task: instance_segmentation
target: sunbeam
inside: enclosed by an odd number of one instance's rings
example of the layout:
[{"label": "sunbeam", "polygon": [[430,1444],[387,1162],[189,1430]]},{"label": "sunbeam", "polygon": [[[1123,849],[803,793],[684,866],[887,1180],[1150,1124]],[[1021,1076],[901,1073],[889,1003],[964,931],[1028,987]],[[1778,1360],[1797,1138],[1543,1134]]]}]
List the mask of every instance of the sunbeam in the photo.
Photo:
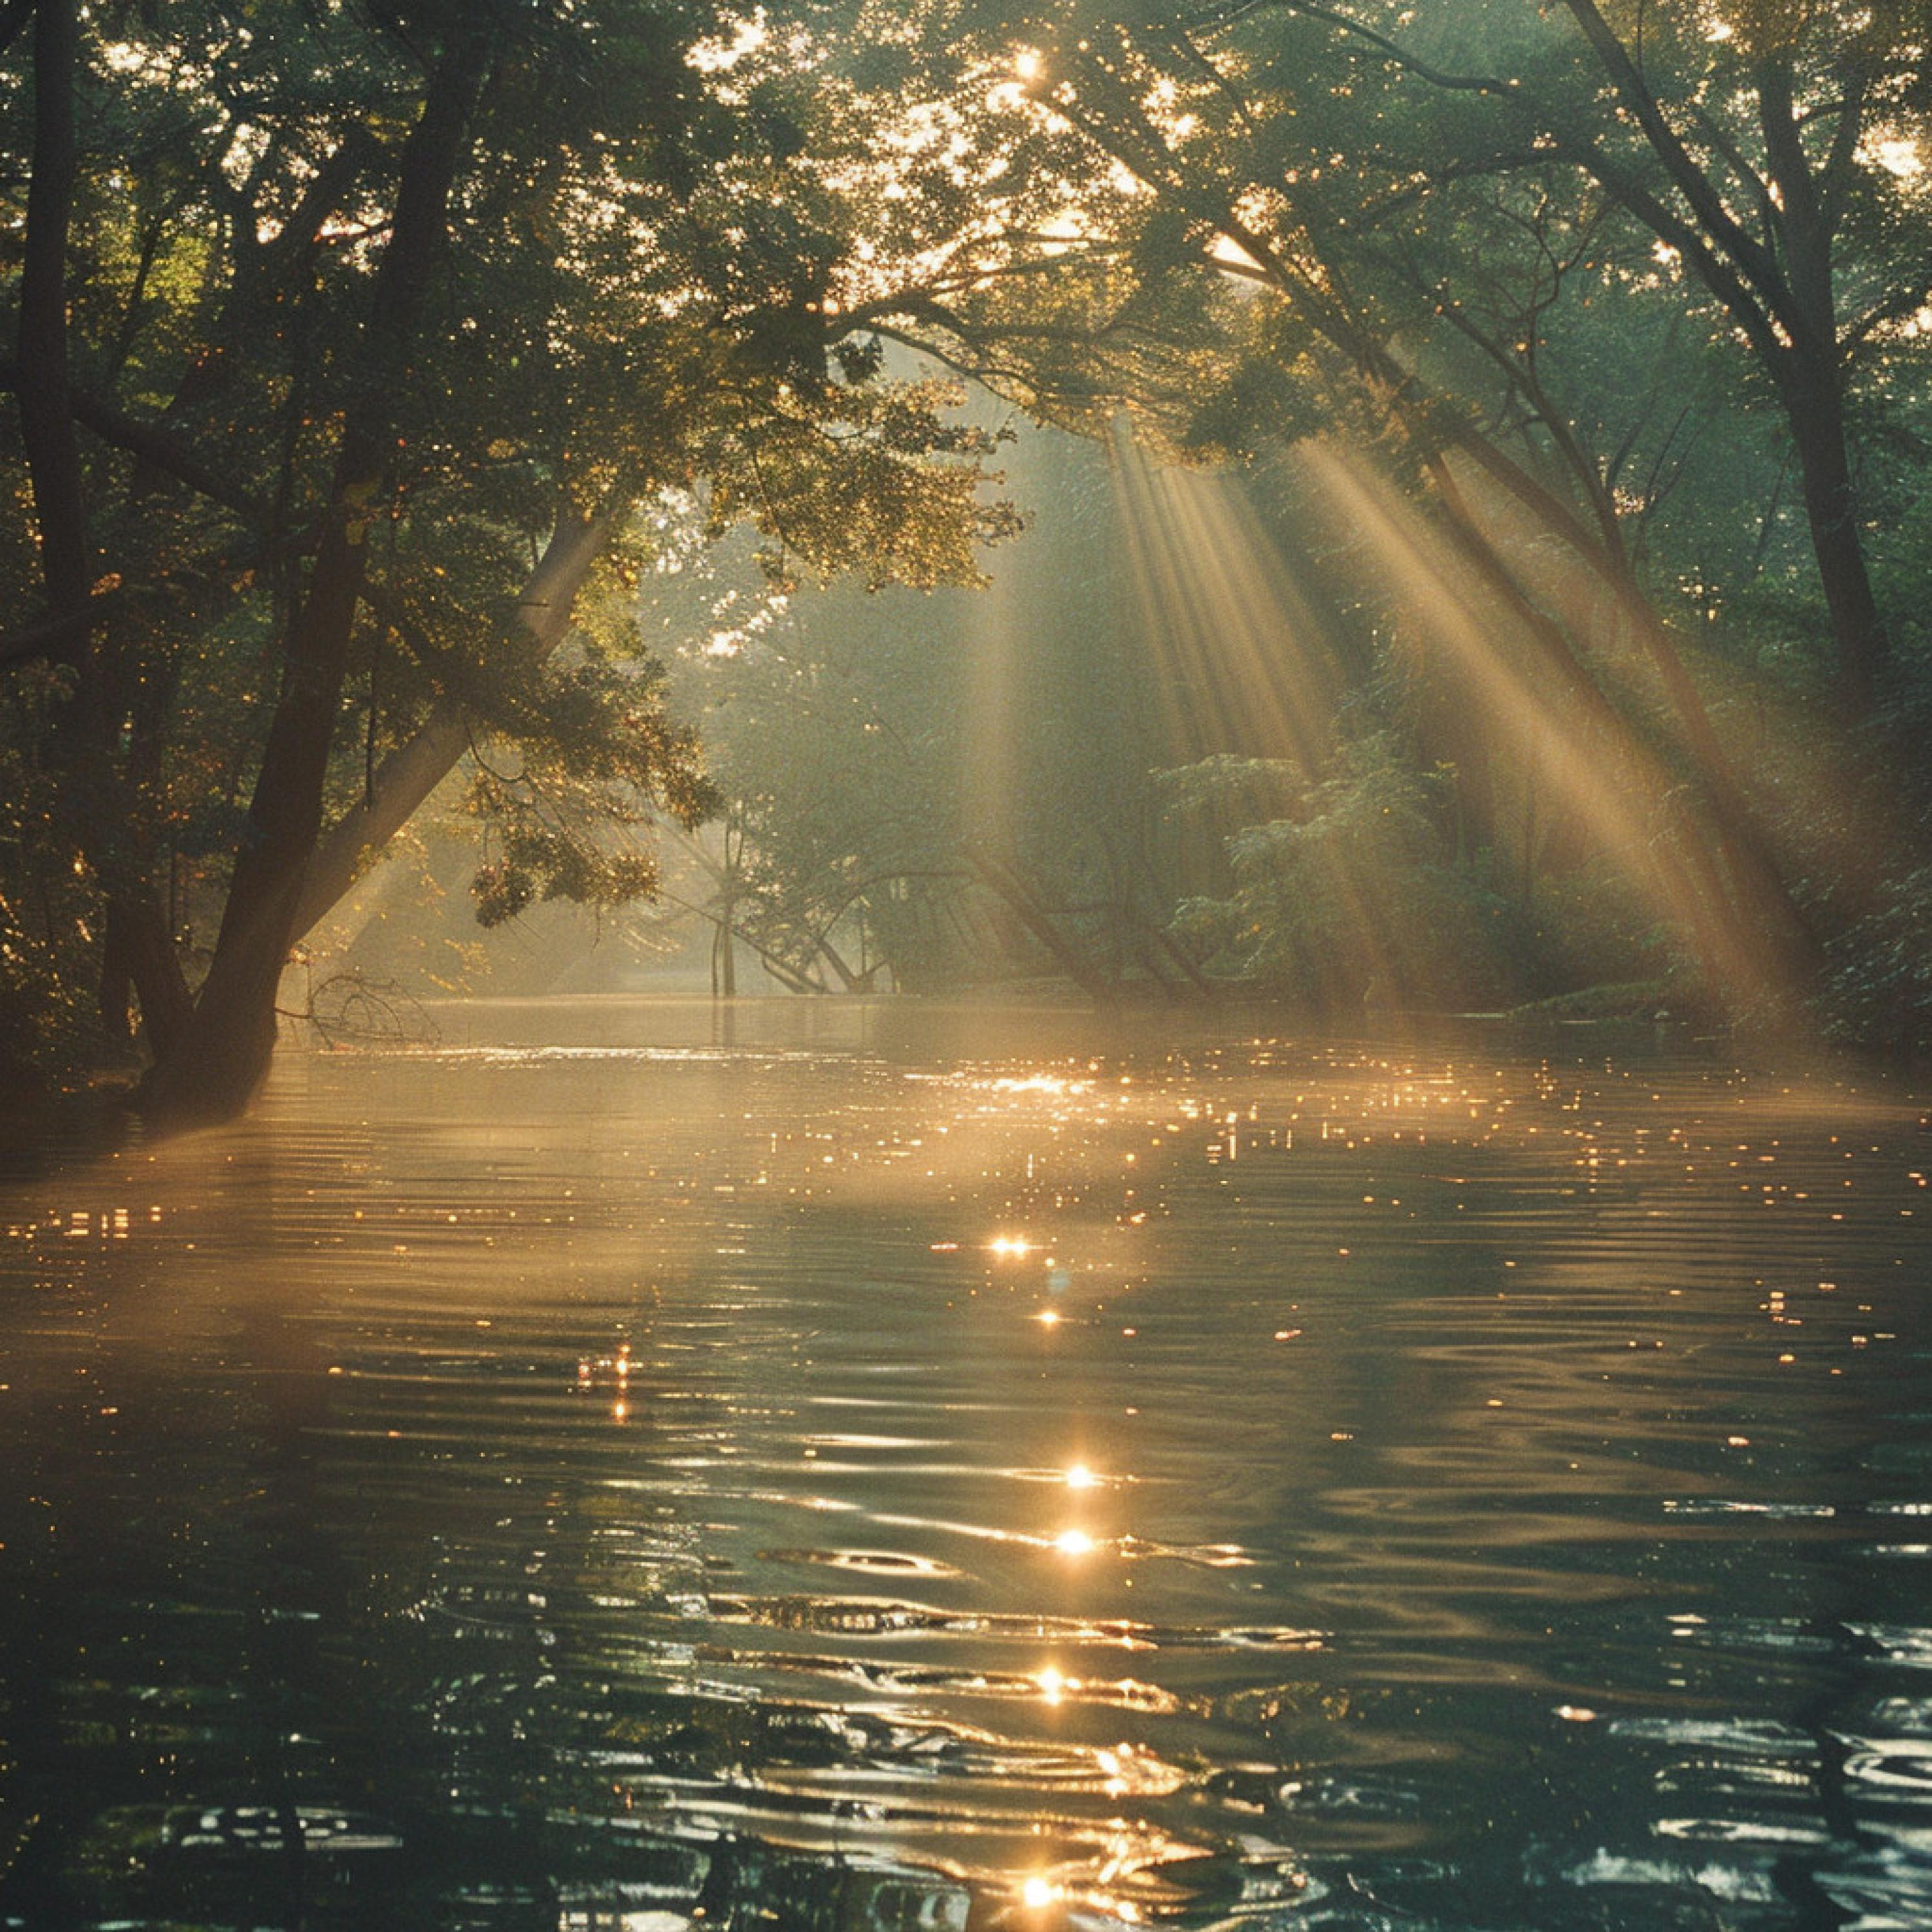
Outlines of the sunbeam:
[{"label": "sunbeam", "polygon": [[1305,778],[1320,770],[1332,733],[1332,712],[1340,681],[1326,629],[1237,484],[1225,476],[1154,466],[1122,428],[1113,439],[1112,476],[1172,755],[1176,763],[1222,752],[1288,760]]},{"label": "sunbeam", "polygon": [[1622,723],[1594,686],[1559,695],[1528,669],[1536,653],[1522,621],[1500,608],[1406,502],[1358,461],[1324,442],[1302,445],[1297,458],[1328,513],[1369,549],[1402,612],[1406,627],[1444,662],[1452,676],[1540,784],[1576,815],[1658,914],[1689,937],[1713,979],[1731,999],[1748,1004],[1763,1000],[1774,992],[1767,961],[1749,941],[1714,879],[1694,878],[1695,837],[1679,840],[1672,816],[1682,803],[1674,776]]}]

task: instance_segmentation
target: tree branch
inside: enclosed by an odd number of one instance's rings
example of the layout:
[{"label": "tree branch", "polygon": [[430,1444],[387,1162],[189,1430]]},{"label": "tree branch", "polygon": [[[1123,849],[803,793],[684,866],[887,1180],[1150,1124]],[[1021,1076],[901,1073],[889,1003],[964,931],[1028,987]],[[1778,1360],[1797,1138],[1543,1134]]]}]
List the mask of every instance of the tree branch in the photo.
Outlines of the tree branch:
[{"label": "tree branch", "polygon": [[[344,813],[321,836],[308,860],[293,926],[298,939],[312,929],[352,886],[367,853],[386,845],[447,774],[469,746],[469,724],[458,700],[447,694],[437,699],[422,728],[380,764],[362,803]],[[533,658],[539,663],[554,652],[568,629],[574,602],[616,520],[608,509],[587,520],[566,512],[560,519],[542,558],[523,586],[518,604]]]},{"label": "tree branch", "polygon": [[1869,88],[1869,75],[1862,64],[1853,68],[1849,76],[1845,98],[1839,106],[1838,122],[1822,172],[1821,211],[1828,233],[1834,235],[1840,223],[1859,137],[1863,130],[1864,106]]},{"label": "tree branch", "polygon": [[[135,456],[206,498],[230,509],[253,524],[262,525],[270,520],[268,508],[224,475],[202,460],[159,424],[140,422],[101,400],[70,389],[69,398],[73,418],[106,442]],[[20,393],[31,379],[19,362],[0,360],[0,387]]]},{"label": "tree branch", "polygon": [[7,665],[50,656],[68,659],[72,654],[69,647],[79,644],[126,594],[124,590],[118,589],[92,596],[86,604],[56,615],[40,618],[0,636],[0,665]]},{"label": "tree branch", "polygon": [[1624,105],[1642,128],[1652,148],[1702,226],[1738,265],[1774,300],[1784,286],[1775,256],[1738,223],[1664,115],[1654,95],[1593,0],[1567,0],[1568,6]]}]

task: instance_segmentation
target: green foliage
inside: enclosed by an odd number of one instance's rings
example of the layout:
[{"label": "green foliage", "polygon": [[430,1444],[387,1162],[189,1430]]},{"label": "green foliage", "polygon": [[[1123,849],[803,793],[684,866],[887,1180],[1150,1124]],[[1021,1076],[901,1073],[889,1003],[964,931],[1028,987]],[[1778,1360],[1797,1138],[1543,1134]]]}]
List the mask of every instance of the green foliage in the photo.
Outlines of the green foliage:
[{"label": "green foliage", "polygon": [[1594,986],[1677,987],[1678,1000],[1696,981],[1696,962],[1682,942],[1637,892],[1622,870],[1599,856],[1570,870],[1553,872],[1537,880],[1532,906],[1511,912],[1522,931],[1522,950],[1516,956],[1518,995],[1522,998],[1558,997]]},{"label": "green foliage", "polygon": [[1834,969],[1825,992],[1825,1008],[1832,1030],[1840,1040],[1873,1045],[1919,1058],[1932,1052],[1932,867],[1922,867],[1886,884],[1874,909],[1845,932],[1834,946]]},{"label": "green foliage", "polygon": [[[371,794],[385,760],[454,706],[497,771],[476,793],[494,847],[478,900],[486,920],[548,896],[612,904],[652,889],[650,821],[692,824],[713,805],[690,733],[676,725],[625,614],[651,543],[624,526],[671,494],[700,501],[714,541],[742,523],[764,532],[776,573],[932,586],[977,581],[981,545],[1016,526],[988,470],[996,438],[961,424],[954,387],[886,381],[866,298],[917,281],[934,211],[886,199],[870,111],[836,59],[841,7],[797,0],[748,14],[720,0],[595,0],[581,7],[352,9],[263,0],[249,6],[94,10],[82,19],[67,357],[78,398],[86,545],[109,602],[86,650],[69,647],[65,702],[25,702],[34,671],[10,655],[4,675],[23,698],[0,718],[0,776],[14,796],[41,788],[50,840],[0,851],[0,892],[32,900],[42,872],[74,880],[52,902],[64,987],[92,980],[107,896],[166,907],[167,938],[192,977],[219,923],[234,864],[287,779],[262,766],[291,637],[350,448],[376,442],[380,476],[357,487],[349,531],[368,580],[338,669],[308,696],[330,738],[324,822]],[[403,171],[440,82],[473,56],[481,65],[433,246],[405,264],[397,218]],[[618,534],[570,643],[533,645],[524,587],[554,530],[594,514]],[[7,50],[3,302],[15,303],[34,133],[31,33]],[[32,488],[22,449],[8,443],[0,472],[16,511],[0,541],[0,575],[23,618],[43,608]],[[392,340],[398,274],[422,280],[404,335]]]},{"label": "green foliage", "polygon": [[501,694],[500,717],[521,718],[524,727],[513,734],[523,762],[515,774],[500,773],[481,760],[465,805],[499,853],[482,866],[472,886],[479,924],[497,926],[541,899],[609,908],[653,896],[659,880],[659,864],[648,842],[649,830],[660,816],[689,831],[717,810],[720,797],[700,767],[694,732],[670,722],[662,701],[662,674],[647,661],[638,670],[588,659],[529,679],[525,689]]},{"label": "green foliage", "polygon": [[[306,694],[326,736],[323,822],[378,791],[384,761],[454,714],[476,740],[484,923],[550,897],[614,907],[656,886],[652,842],[729,809],[710,854],[728,916],[790,970],[817,976],[854,938],[927,984],[1016,942],[986,862],[1010,868],[1117,969],[1169,908],[1214,968],[1335,1008],[1379,998],[1438,1006],[1658,969],[1672,944],[1585,832],[1558,854],[1534,807],[1538,738],[1593,712],[1604,783],[1629,787],[1645,751],[1696,801],[1722,794],[1672,652],[1689,660],[1780,861],[1842,938],[1840,1006],[1878,1023],[1903,1000],[1921,852],[1908,812],[1851,884],[1856,824],[1762,730],[1763,700],[1829,694],[1841,674],[1844,592],[1820,568],[1819,529],[1849,532],[1877,583],[1907,679],[1926,651],[1932,196],[1919,12],[1900,5],[1603,10],[1600,25],[1644,45],[1634,81],[1576,4],[1212,8],[1084,0],[591,0],[568,8],[192,4],[86,12],[66,307],[94,622],[86,641],[9,647],[0,726],[0,934],[25,1052],[100,981],[106,904],[146,905],[180,964],[197,973],[282,775],[263,766],[272,719],[305,689],[288,652],[331,520],[344,514],[367,583],[338,659]],[[1162,743],[1204,677],[1240,707],[1221,609],[1194,613],[1184,672],[1163,651],[1097,467],[1010,448],[1006,419],[962,404],[968,375],[1035,418],[1102,440],[1130,407],[1143,449],[1243,468],[1258,522],[1295,536],[1336,634],[1345,749],[1261,743],[1252,718]],[[1526,694],[1507,704],[1437,647],[1364,531],[1317,532],[1324,507],[1281,484],[1282,448],[1324,439],[1454,537],[1482,594],[1448,581]],[[409,266],[398,239],[403,172],[445,74],[478,65],[435,244]],[[30,34],[0,56],[0,275],[16,309],[34,136]],[[1858,514],[1807,515],[1804,383],[1826,368],[1843,412]],[[614,534],[561,644],[526,593],[547,542],[596,516]],[[5,445],[0,578],[24,622],[46,599],[29,465]],[[986,545],[1018,534],[1021,499],[1068,498],[1075,536],[994,577],[995,618],[954,592],[987,582]],[[1827,341],[1777,305],[1799,284],[1821,288]],[[1146,772],[1204,753],[1163,782],[1174,838],[1150,826]],[[1702,179],[1762,241],[1762,272],[1695,187]],[[342,505],[344,456],[372,448]],[[1673,162],[1640,89],[1682,144]],[[1807,180],[1832,218],[1804,226]]]},{"label": "green foliage", "polygon": [[[1346,1013],[1381,1005],[1448,1009],[1495,1000],[1513,992],[1520,934],[1503,902],[1455,869],[1442,836],[1440,802],[1400,746],[1382,736],[1346,744],[1332,775],[1300,789],[1286,814],[1245,826],[1227,839],[1232,889],[1223,897],[1189,898],[1176,908],[1173,930],[1211,971],[1250,982],[1320,1012]],[[1256,769],[1252,761],[1222,760],[1162,775],[1163,798],[1170,812],[1196,811],[1222,802],[1231,789],[1250,799],[1262,786],[1292,782],[1284,767]]]},{"label": "green foliage", "polygon": [[953,416],[965,400],[956,383],[887,383],[872,379],[867,386],[838,391],[830,416],[790,408],[782,395],[774,411],[725,441],[712,472],[708,525],[714,539],[746,520],[772,540],[761,558],[775,586],[793,586],[792,560],[803,562],[823,578],[854,574],[874,590],[895,582],[918,590],[980,583],[980,548],[1014,533],[1020,526],[1012,505],[983,494],[988,478],[980,464],[998,446],[994,434],[958,424]]},{"label": "green foliage", "polygon": [[645,618],[665,639],[692,636],[675,670],[676,704],[698,719],[711,770],[729,803],[724,837],[707,847],[717,898],[746,938],[801,978],[836,986],[884,964],[899,986],[931,990],[1042,964],[975,873],[974,855],[995,852],[1020,873],[1094,944],[1108,918],[1120,914],[1142,818],[1154,694],[1136,655],[1127,571],[1102,453],[1064,436],[1030,432],[1010,440],[982,404],[969,432],[1006,442],[1014,488],[1025,501],[1052,503],[1052,520],[991,554],[986,591],[787,588],[758,580],[740,548],[693,554],[646,587]]}]

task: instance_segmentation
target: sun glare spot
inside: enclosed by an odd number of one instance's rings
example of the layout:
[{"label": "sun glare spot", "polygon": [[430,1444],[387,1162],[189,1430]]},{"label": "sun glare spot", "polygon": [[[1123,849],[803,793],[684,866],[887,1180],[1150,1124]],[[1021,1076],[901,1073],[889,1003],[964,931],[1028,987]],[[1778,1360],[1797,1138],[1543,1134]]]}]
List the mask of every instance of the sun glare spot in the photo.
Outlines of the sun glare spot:
[{"label": "sun glare spot", "polygon": [[1890,174],[1900,179],[1909,178],[1922,172],[1925,164],[1916,140],[1909,137],[1892,137],[1878,140],[1870,145],[1870,158]]},{"label": "sun glare spot", "polygon": [[1060,1533],[1054,1540],[1054,1546],[1062,1554],[1071,1556],[1083,1556],[1091,1552],[1095,1546],[1093,1538],[1084,1532],[1077,1529],[1068,1529]]},{"label": "sun glare spot", "polygon": [[721,38],[708,38],[695,42],[687,56],[687,64],[697,71],[710,74],[730,71],[745,57],[766,45],[770,33],[762,7],[756,10],[750,18],[736,22],[735,38],[728,41]]},{"label": "sun glare spot", "polygon": [[1003,1236],[995,1237],[989,1244],[990,1252],[1003,1258],[1021,1258],[1032,1251],[1032,1244],[1024,1237]]},{"label": "sun glare spot", "polygon": [[1081,1463],[1070,1467],[1066,1473],[1065,1482],[1070,1489],[1082,1490],[1097,1486],[1099,1479],[1090,1468]]},{"label": "sun glare spot", "polygon": [[1036,1875],[1026,1879],[1022,1888],[1022,1901],[1030,1911],[1042,1910],[1054,1903],[1060,1895],[1059,1890],[1050,1880]]}]

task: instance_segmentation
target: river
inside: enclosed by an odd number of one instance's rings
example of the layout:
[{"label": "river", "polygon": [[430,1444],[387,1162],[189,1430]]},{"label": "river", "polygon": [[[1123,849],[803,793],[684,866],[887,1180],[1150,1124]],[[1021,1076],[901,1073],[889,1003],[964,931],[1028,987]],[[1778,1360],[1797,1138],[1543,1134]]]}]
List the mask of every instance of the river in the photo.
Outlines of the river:
[{"label": "river", "polygon": [[898,1001],[584,1001],[442,1007],[435,1042],[388,1052],[289,1052],[246,1125],[0,1183],[1,1923],[10,1926],[462,1928],[623,1932],[750,1926],[931,1932],[1154,1924],[1472,1932],[1932,1926],[1932,1148],[1923,1096],[1868,1074],[1740,1067],[1661,1042],[1580,1030],[1530,1043],[1473,1034],[1376,1046],[1052,1011],[999,1013]]}]

